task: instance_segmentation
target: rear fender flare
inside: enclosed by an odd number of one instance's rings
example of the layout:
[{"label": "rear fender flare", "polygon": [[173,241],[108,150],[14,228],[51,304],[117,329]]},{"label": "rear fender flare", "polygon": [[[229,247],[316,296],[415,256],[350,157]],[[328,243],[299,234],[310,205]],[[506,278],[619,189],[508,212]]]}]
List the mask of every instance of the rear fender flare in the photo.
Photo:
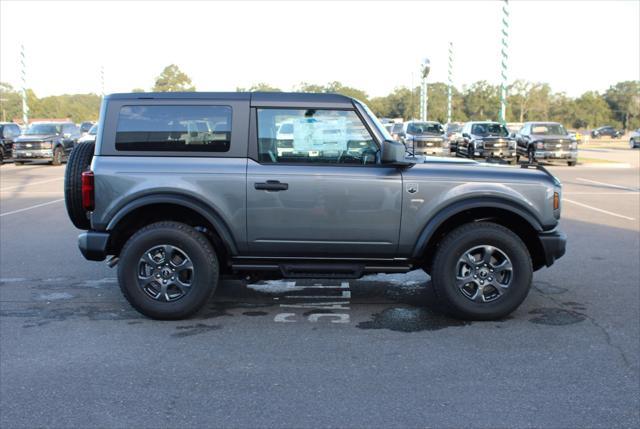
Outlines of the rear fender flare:
[{"label": "rear fender flare", "polygon": [[213,208],[201,201],[193,197],[188,197],[183,195],[169,194],[164,193],[144,196],[128,203],[119,209],[109,222],[106,229],[109,231],[113,230],[123,218],[133,211],[148,205],[161,204],[172,204],[188,208],[196,212],[210,222],[220,237],[229,255],[237,255],[238,251],[237,246],[229,228],[224,221]]}]

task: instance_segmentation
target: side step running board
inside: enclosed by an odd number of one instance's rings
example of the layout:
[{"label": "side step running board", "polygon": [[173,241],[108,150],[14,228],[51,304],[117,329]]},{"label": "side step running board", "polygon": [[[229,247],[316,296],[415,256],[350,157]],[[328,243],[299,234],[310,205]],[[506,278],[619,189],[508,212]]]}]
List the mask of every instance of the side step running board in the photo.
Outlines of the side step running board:
[{"label": "side step running board", "polygon": [[270,264],[250,263],[235,263],[231,266],[234,271],[242,272],[253,271],[279,271],[283,278],[326,278],[355,279],[359,278],[368,273],[402,273],[410,271],[413,267],[407,264],[403,265],[374,265],[339,263],[296,263],[287,262],[283,263]]}]

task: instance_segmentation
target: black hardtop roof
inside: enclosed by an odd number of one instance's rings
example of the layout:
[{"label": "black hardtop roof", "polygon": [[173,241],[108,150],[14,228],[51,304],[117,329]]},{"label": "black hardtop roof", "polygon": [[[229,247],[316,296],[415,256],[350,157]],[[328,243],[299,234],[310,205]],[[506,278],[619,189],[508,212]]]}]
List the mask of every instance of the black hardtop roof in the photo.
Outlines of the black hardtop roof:
[{"label": "black hardtop roof", "polygon": [[116,93],[105,96],[105,99],[112,100],[127,100],[148,99],[171,100],[204,100],[208,99],[250,101],[252,105],[261,105],[271,103],[279,105],[289,103],[294,105],[299,103],[318,102],[325,104],[347,104],[352,105],[353,99],[344,95],[332,93],[307,93],[285,92],[149,92],[147,93]]}]

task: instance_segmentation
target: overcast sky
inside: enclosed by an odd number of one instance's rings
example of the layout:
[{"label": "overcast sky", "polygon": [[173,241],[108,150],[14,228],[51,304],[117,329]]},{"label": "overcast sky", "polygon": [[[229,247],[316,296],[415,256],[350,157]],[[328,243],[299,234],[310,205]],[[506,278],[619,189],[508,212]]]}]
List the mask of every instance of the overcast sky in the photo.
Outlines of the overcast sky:
[{"label": "overcast sky", "polygon": [[[425,56],[431,59],[432,71],[428,81],[447,81],[447,43],[453,41],[455,54],[454,83],[458,87],[482,79],[499,84],[501,2],[382,2],[172,2],[168,1],[140,2],[36,2],[3,0],[0,4],[0,80],[20,87],[19,54],[21,42],[26,47],[27,87],[33,88],[38,96],[67,93],[100,92],[100,67],[104,66],[106,92],[127,92],[136,87],[150,89],[155,78],[167,64],[175,63],[190,76],[199,91],[226,91],[264,81],[289,91],[299,82],[324,83],[335,80],[363,89],[371,96],[385,95],[397,86],[417,84],[420,60]],[[640,0],[623,1],[511,1],[509,80],[524,79],[551,83],[553,90],[576,96],[589,89],[602,91],[617,81],[640,79]]]}]

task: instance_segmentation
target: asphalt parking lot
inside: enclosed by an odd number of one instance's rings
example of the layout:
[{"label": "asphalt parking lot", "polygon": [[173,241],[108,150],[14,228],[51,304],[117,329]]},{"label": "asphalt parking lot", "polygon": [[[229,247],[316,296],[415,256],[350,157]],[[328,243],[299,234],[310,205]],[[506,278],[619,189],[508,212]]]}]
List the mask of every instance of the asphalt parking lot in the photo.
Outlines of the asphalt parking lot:
[{"label": "asphalt parking lot", "polygon": [[356,281],[281,281],[247,285],[238,281],[225,280],[211,303],[193,320],[162,322],[145,319],[129,307],[116,285],[115,272],[104,264],[84,261],[76,247],[77,232],[66,217],[62,189],[64,166],[0,166],[0,427],[436,427],[639,427],[640,416],[640,150],[603,151],[588,156],[619,158],[626,164],[550,168],[564,183],[562,227],[569,236],[568,253],[553,266],[535,273],[532,291],[521,307],[507,319],[494,322],[462,322],[442,316],[434,301],[425,273],[369,277]]}]

